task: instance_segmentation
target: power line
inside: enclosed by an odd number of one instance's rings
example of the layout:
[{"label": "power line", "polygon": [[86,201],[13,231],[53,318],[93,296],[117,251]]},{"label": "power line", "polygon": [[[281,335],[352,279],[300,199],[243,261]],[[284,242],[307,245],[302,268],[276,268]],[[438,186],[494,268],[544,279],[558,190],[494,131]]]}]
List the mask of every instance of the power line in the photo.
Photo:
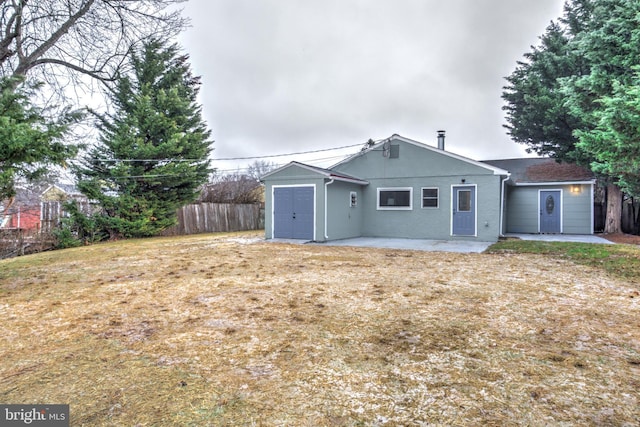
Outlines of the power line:
[{"label": "power line", "polygon": [[[313,154],[323,152],[332,151],[362,146],[362,144],[353,144],[339,147],[298,152],[272,155],[239,157],[220,158],[208,159],[211,161],[224,161],[247,160],[252,160],[273,158],[307,154]],[[147,162],[169,162],[167,163],[176,162],[202,162],[202,159],[164,158],[166,159],[121,159],[85,158],[84,160],[107,162],[120,162],[124,163]]]},{"label": "power line", "polygon": [[329,151],[358,147],[364,145],[360,143],[361,144],[356,144],[339,147],[334,148],[314,150],[301,152],[263,156],[238,157],[232,158],[226,158],[212,159],[215,161],[220,161],[243,160],[249,160],[266,158],[283,157],[295,155],[310,154]]},{"label": "power line", "polygon": [[[209,159],[215,161],[248,160],[265,159],[317,153],[332,151],[362,146],[362,144],[353,144],[339,147],[298,152],[263,156],[254,156],[229,158]],[[202,159],[109,159],[85,158],[84,160],[90,160],[106,162],[120,162],[124,163],[147,162],[155,162],[159,163],[164,162],[168,163],[193,162],[202,162]],[[170,177],[175,176],[168,174],[156,174],[152,175],[132,175],[116,177],[111,178],[115,180],[142,179],[148,179]],[[216,174],[232,172],[238,173],[248,171],[250,167],[227,169],[215,169]],[[342,155],[333,156],[315,159],[307,160],[306,163],[316,163],[331,160],[345,158]],[[279,168],[283,164],[278,164],[274,166]]]}]

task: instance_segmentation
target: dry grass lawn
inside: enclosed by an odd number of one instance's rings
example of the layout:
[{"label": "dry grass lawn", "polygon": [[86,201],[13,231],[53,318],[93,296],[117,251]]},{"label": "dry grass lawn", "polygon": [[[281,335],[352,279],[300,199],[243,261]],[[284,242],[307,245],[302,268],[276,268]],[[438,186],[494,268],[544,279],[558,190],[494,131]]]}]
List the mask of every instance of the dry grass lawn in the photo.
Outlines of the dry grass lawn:
[{"label": "dry grass lawn", "polygon": [[276,426],[519,425],[640,425],[640,282],[611,276],[597,269],[542,255],[494,254],[462,254],[265,243],[254,233],[124,241],[0,261],[0,403],[69,403],[72,426],[141,426],[272,425]]}]

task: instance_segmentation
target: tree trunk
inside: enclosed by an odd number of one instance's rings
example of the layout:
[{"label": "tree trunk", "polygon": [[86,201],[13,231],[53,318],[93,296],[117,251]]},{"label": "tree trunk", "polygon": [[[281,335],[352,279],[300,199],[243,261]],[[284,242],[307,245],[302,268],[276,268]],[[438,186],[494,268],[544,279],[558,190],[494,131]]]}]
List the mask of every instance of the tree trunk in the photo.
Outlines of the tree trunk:
[{"label": "tree trunk", "polygon": [[633,234],[638,235],[640,235],[640,205],[636,211],[636,202],[633,198],[632,201],[632,209],[634,217],[634,225],[633,230],[634,230]]},{"label": "tree trunk", "polygon": [[619,187],[614,184],[608,184],[607,189],[607,206],[604,233],[621,233],[622,202],[622,193]]}]

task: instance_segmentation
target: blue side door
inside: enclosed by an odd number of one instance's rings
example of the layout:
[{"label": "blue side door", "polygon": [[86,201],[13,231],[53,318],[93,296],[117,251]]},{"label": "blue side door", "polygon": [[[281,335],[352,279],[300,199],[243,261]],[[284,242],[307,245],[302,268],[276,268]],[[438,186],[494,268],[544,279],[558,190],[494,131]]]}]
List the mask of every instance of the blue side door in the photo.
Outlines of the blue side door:
[{"label": "blue side door", "polygon": [[274,238],[303,239],[313,240],[314,236],[314,200],[315,194],[314,187],[310,186],[308,187],[279,187],[274,189],[274,197],[273,201],[274,209]]},{"label": "blue side door", "polygon": [[457,186],[453,187],[452,214],[452,234],[462,236],[476,236],[476,186]]},{"label": "blue side door", "polygon": [[540,233],[561,233],[561,193],[558,189],[551,191],[540,191],[539,210],[540,208]]}]

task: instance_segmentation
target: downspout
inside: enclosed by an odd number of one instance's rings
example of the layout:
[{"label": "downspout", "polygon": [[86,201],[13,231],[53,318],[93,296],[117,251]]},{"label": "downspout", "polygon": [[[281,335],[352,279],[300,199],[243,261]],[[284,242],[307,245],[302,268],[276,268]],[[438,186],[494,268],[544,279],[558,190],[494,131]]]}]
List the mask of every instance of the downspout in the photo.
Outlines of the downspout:
[{"label": "downspout", "polygon": [[333,183],[334,183],[335,179],[331,179],[331,180],[325,183],[324,204],[325,204],[324,209],[324,238],[326,242],[329,238],[328,233],[328,186]]},{"label": "downspout", "polygon": [[591,219],[590,221],[591,225],[590,230],[592,235],[593,234],[595,233],[594,217],[595,213],[594,211],[595,195],[594,191],[595,191],[596,180],[595,179],[591,181],[590,190],[590,195]]},{"label": "downspout", "polygon": [[504,218],[504,214],[505,192],[505,184],[508,179],[510,179],[510,173],[508,173],[506,177],[501,181],[501,195],[500,212],[499,229],[500,227],[499,233],[499,237],[504,237],[504,230],[503,226]]}]

